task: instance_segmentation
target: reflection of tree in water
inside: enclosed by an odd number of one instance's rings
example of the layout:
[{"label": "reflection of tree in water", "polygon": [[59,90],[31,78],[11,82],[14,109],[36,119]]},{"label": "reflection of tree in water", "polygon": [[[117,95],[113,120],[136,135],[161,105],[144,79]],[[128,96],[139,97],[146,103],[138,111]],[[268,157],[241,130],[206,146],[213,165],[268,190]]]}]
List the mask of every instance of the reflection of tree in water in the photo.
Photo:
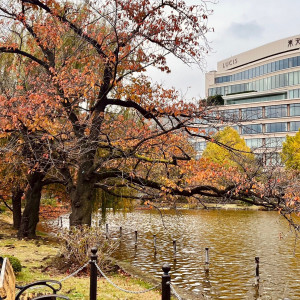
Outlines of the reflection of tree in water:
[{"label": "reflection of tree in water", "polygon": [[[101,218],[99,214],[98,217],[98,224],[102,224],[102,225],[106,223],[107,213],[107,212],[112,210],[114,214],[118,211],[123,213],[125,217],[127,212],[129,212],[133,211],[134,206],[133,204],[133,200],[129,198],[121,198],[108,193],[106,191],[99,189],[95,189],[93,192],[93,209],[94,213],[101,211]],[[119,192],[122,196],[122,193],[127,196],[129,192],[128,189],[124,188],[120,189],[119,187]]]}]

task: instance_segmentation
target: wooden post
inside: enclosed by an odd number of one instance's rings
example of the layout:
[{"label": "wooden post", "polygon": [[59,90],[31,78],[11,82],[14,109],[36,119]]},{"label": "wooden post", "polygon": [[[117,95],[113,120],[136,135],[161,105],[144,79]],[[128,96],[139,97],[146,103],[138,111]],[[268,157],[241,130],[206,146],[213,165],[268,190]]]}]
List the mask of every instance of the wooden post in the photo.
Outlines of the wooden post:
[{"label": "wooden post", "polygon": [[154,249],[155,253],[156,251],[156,236],[154,233],[153,237]]},{"label": "wooden post", "polygon": [[259,257],[255,257],[256,268],[255,273],[255,285],[258,285],[259,283],[260,278],[259,275]]},{"label": "wooden post", "polygon": [[92,255],[91,253],[90,268],[90,300],[96,300],[97,298],[97,269],[96,265],[97,261],[97,247],[96,249],[95,247],[91,249]]},{"label": "wooden post", "polygon": [[120,240],[122,237],[122,227],[120,227]]},{"label": "wooden post", "polygon": [[135,232],[135,245],[137,245],[138,233],[137,229]]},{"label": "wooden post", "polygon": [[209,271],[209,249],[207,246],[205,249],[205,270],[208,271]]},{"label": "wooden post", "polygon": [[169,272],[171,269],[169,264],[164,264],[162,268],[163,272],[164,272],[162,276],[162,300],[170,300],[171,298],[170,286],[171,278],[169,274]]}]

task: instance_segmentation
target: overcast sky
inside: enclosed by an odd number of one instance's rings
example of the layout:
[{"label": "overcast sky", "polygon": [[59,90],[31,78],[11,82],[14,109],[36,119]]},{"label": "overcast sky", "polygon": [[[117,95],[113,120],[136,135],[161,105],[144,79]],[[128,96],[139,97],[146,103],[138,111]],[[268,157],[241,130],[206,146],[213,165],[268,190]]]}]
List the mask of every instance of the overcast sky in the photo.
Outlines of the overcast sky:
[{"label": "overcast sky", "polygon": [[[195,67],[191,69],[177,61],[175,63],[171,60],[171,74],[161,76],[160,72],[154,73],[155,79],[169,87],[173,86],[180,90],[189,100],[193,97],[200,98],[205,98],[205,88],[204,90],[205,79],[204,72],[216,69],[218,61],[276,40],[299,34],[300,38],[300,0],[219,0],[217,4],[209,4],[209,7],[213,9],[214,13],[210,16],[208,25],[214,28],[214,32],[207,35],[212,51],[206,59],[207,63],[206,70],[202,71]],[[196,4],[198,0],[189,0],[187,2]]]}]

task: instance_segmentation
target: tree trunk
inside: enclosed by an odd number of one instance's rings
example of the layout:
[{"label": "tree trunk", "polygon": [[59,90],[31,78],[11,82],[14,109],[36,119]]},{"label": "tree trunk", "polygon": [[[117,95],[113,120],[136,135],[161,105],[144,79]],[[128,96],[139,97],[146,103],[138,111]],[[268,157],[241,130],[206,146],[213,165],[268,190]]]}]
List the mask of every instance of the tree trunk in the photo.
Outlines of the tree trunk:
[{"label": "tree trunk", "polygon": [[18,234],[18,237],[21,238],[27,237],[32,238],[36,237],[36,227],[39,221],[39,212],[41,196],[42,188],[43,188],[42,181],[45,176],[43,173],[36,172],[30,176],[29,181],[28,188],[25,195],[25,205]]},{"label": "tree trunk", "polygon": [[93,184],[91,181],[84,179],[83,172],[79,172],[76,186],[76,190],[71,194],[71,207],[72,211],[70,215],[70,226],[84,225],[85,224],[89,226],[91,225],[92,212],[93,202]]},{"label": "tree trunk", "polygon": [[13,228],[18,229],[20,228],[21,222],[21,215],[22,217],[21,208],[21,199],[23,195],[24,191],[23,189],[18,186],[18,187],[12,189],[12,197],[13,215]]}]

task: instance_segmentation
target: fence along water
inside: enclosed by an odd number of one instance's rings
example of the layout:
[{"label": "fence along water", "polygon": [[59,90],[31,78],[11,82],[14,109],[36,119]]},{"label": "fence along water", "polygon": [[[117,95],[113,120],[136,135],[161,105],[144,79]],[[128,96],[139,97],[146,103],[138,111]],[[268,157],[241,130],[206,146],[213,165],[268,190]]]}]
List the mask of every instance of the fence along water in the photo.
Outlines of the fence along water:
[{"label": "fence along water", "polygon": [[[163,268],[162,285],[162,299],[170,299],[169,296],[172,292],[177,299],[181,299],[180,295],[176,291],[173,284],[171,282],[171,278],[169,274],[170,268],[169,264],[164,264],[162,270]],[[255,269],[254,276],[253,285],[255,289],[255,295],[258,296],[253,298],[259,299],[260,279],[259,266],[260,262],[259,257],[255,257],[254,262]],[[214,251],[212,252],[219,253],[214,248],[204,247],[204,268],[207,278],[209,278],[210,263],[210,259],[209,250]],[[138,243],[137,244],[138,231],[134,229],[134,231],[125,233],[124,235],[127,239],[133,236],[134,240],[135,249]],[[172,240],[173,248],[173,258],[176,262],[176,256],[178,249],[176,240]],[[153,236],[154,255],[156,256],[157,250],[157,237],[155,233]],[[122,227],[120,227],[120,240],[122,237]],[[107,231],[108,225],[107,223],[105,226]],[[233,255],[232,258],[238,258]],[[283,298],[288,300],[290,298]],[[168,280],[165,279],[168,278]]]},{"label": "fence along water", "polygon": [[141,291],[132,291],[124,289],[120,287],[113,283],[113,281],[108,278],[100,268],[97,262],[97,248],[92,248],[91,251],[92,252],[90,262],[89,260],[90,266],[90,300],[97,300],[97,269],[102,276],[102,277],[106,279],[109,283],[115,287],[115,288],[127,293],[138,294],[143,294],[155,289],[161,288],[162,296],[162,300],[171,300],[171,287],[174,294],[177,299],[181,300],[181,298],[174,288],[171,284],[171,276],[169,275],[170,267],[168,264],[163,265],[162,269],[163,271],[162,279],[161,283],[151,288]]}]

